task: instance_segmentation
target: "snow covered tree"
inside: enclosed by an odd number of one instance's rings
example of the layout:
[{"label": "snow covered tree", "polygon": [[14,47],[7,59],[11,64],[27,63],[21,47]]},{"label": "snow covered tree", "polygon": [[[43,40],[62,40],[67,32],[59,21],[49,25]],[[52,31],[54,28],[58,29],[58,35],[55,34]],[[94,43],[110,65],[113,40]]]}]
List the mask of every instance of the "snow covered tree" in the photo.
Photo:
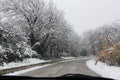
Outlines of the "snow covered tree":
[{"label": "snow covered tree", "polygon": [[[79,55],[77,54],[81,51],[79,49],[78,51],[80,45],[79,41],[80,39],[78,35],[73,31],[71,27],[72,27],[66,20],[64,17],[64,13],[55,6],[53,2],[49,1],[51,2],[46,3],[42,0],[1,0],[0,7],[0,14],[1,26],[4,27],[5,33],[6,31],[8,36],[9,35],[7,38],[9,42],[17,43],[17,46],[20,42],[27,43],[32,47],[29,48],[32,48],[34,50],[44,58],[49,58],[47,57],[54,58],[59,58],[61,57],[63,53],[67,53],[69,55]],[[24,47],[22,45],[22,49],[20,46],[20,50],[21,54],[24,50]],[[14,46],[15,48],[15,45]]]},{"label": "snow covered tree", "polygon": [[33,44],[37,41],[35,41],[35,37],[34,34],[36,33],[36,29],[40,29],[38,30],[40,31],[44,24],[42,24],[46,22],[44,22],[45,10],[45,5],[44,1],[40,0],[4,0],[6,1],[1,1],[1,2],[0,6],[1,4],[0,12],[3,13],[3,18],[1,19],[3,19],[7,18],[7,22],[9,23],[13,23],[24,27],[22,28],[27,31],[26,32],[28,35],[29,36],[31,45],[35,45]]},{"label": "snow covered tree", "polygon": [[87,48],[88,53],[91,54],[97,54],[102,50],[107,49],[113,46],[115,42],[119,42],[120,40],[120,28],[119,30],[120,25],[117,23],[118,24],[114,23],[113,24],[105,25],[102,26],[94,30],[90,30],[84,33],[83,40],[85,44],[84,43],[86,50]]}]

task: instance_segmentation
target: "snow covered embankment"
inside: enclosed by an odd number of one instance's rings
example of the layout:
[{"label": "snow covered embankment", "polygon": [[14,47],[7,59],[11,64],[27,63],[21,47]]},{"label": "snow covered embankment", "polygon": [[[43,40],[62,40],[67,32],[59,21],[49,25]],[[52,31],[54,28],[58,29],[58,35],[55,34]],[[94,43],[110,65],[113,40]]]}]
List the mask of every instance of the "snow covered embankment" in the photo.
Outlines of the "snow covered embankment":
[{"label": "snow covered embankment", "polygon": [[99,61],[97,65],[93,65],[95,64],[95,60],[93,59],[90,60],[86,62],[86,63],[89,68],[90,69],[96,73],[102,76],[103,77],[115,79],[120,80],[120,67],[113,66],[109,66],[104,63],[100,62]]},{"label": "snow covered embankment", "polygon": [[20,74],[28,72],[34,70],[42,68],[50,65],[51,64],[45,64],[47,65],[33,67],[28,69],[23,70],[14,72],[12,73],[4,74],[7,75],[20,75]]},{"label": "snow covered embankment", "polygon": [[7,64],[5,63],[4,62],[3,66],[0,66],[0,70],[5,69],[17,67],[23,66],[27,66],[28,65],[40,63],[46,62],[48,61],[38,59],[36,58],[30,58],[26,59],[21,62],[12,62]]}]

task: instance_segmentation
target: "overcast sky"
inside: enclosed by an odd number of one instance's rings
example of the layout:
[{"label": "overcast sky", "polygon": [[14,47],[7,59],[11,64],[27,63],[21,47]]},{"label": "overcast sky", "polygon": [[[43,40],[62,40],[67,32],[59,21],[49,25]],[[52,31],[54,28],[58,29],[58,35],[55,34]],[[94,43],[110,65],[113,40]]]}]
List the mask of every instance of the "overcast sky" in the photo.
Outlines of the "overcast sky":
[{"label": "overcast sky", "polygon": [[83,33],[86,30],[91,29],[95,29],[97,27],[101,26],[101,25],[110,23],[120,19],[120,0],[53,0],[53,1],[57,6],[57,7],[65,12],[65,16],[68,22],[70,22],[74,27],[75,31],[79,34]]}]

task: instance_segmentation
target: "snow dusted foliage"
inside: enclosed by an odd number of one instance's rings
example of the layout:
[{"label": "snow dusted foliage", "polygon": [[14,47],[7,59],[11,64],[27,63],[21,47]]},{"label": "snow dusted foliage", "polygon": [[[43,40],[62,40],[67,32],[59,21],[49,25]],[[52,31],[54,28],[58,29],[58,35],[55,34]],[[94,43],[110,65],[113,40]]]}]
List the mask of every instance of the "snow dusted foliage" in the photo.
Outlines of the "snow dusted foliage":
[{"label": "snow dusted foliage", "polygon": [[13,49],[11,46],[9,48],[3,47],[1,44],[0,49],[0,63],[2,64],[4,62],[8,62],[17,61],[21,61],[26,58],[35,58],[36,57],[41,58],[39,56],[41,55],[37,55],[37,53],[36,52],[32,50],[30,46],[25,43],[27,42],[20,42],[22,43],[18,43],[16,47],[16,48]]},{"label": "snow dusted foliage", "polygon": [[23,58],[33,57],[33,54],[35,57],[36,53],[36,52],[30,49],[32,48],[29,46],[28,45],[26,42],[27,42],[27,37],[25,37],[25,33],[23,32],[22,31],[22,30],[18,28],[18,30],[16,27],[8,25],[9,24],[1,24],[0,27],[1,27],[0,31],[1,29],[0,33],[1,37],[0,35],[0,63],[2,64],[4,62],[18,61],[21,60],[19,61],[23,60]]},{"label": "snow dusted foliage", "polygon": [[120,25],[119,23],[112,23],[114,24],[104,25],[102,26],[93,30],[89,30],[84,33],[83,36],[84,34],[83,39],[84,47],[86,48],[89,54],[93,54],[93,55],[97,54],[102,50],[107,49],[113,46],[115,42],[119,42],[120,40],[120,27],[119,29]]},{"label": "snow dusted foliage", "polygon": [[[72,30],[72,25],[68,23],[64,17],[64,13],[56,7],[52,1],[50,1],[47,3],[43,0],[0,0],[1,1],[0,6],[0,29],[4,31],[4,32],[1,33],[2,35],[1,45],[5,47],[6,48],[10,48],[17,57],[18,60],[22,60],[25,58],[29,57],[48,58],[50,59],[55,58],[59,58],[65,53],[67,53],[67,56],[79,56],[81,48],[80,45],[81,45],[79,41],[80,41],[81,38]],[[37,51],[37,55],[36,53]]]},{"label": "snow dusted foliage", "polygon": [[21,42],[17,44],[18,48],[21,49],[21,53],[22,51],[24,55],[28,55],[28,56],[32,57],[33,54],[38,54],[36,52],[32,50],[30,46],[26,44],[28,43],[25,42]]}]

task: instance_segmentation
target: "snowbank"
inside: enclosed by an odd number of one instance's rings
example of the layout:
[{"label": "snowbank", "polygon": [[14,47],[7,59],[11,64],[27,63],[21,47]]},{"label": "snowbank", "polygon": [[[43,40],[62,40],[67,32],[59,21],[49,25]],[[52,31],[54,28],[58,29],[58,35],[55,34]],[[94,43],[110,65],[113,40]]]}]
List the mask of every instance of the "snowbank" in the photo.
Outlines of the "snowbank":
[{"label": "snowbank", "polygon": [[61,57],[64,59],[74,59],[76,57]]},{"label": "snowbank", "polygon": [[77,57],[62,57],[62,59],[79,59],[77,58],[82,59],[92,59],[94,57],[92,56],[86,56],[82,57],[84,56],[81,56]]},{"label": "snowbank", "polygon": [[36,58],[30,58],[26,59],[24,61],[20,62],[13,62],[6,64],[5,62],[2,67],[1,65],[0,68],[1,69],[3,69],[15,67],[28,65],[33,64],[39,63],[46,62],[45,60],[41,60]]},{"label": "snowbank", "polygon": [[2,49],[2,46],[0,44],[0,49]]},{"label": "snowbank", "polygon": [[104,63],[100,62],[99,61],[97,65],[93,65],[95,64],[95,60],[93,59],[90,60],[86,62],[87,65],[90,69],[103,77],[105,77],[115,79],[120,80],[120,67],[110,66],[109,66]]},{"label": "snowbank", "polygon": [[31,68],[25,70],[17,71],[13,73],[5,74],[6,75],[20,75],[20,74],[28,72],[34,70],[45,67],[51,65],[49,64],[43,66],[39,66]]}]

